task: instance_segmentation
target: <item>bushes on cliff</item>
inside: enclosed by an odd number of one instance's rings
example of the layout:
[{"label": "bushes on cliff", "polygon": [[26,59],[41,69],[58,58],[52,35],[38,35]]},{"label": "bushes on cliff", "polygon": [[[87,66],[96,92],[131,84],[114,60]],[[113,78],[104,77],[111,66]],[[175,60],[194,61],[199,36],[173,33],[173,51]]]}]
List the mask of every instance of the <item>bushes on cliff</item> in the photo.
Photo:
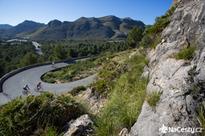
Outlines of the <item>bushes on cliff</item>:
[{"label": "bushes on cliff", "polygon": [[48,93],[44,93],[39,96],[29,96],[25,98],[17,98],[14,100],[5,105],[0,108],[0,135],[8,136],[15,135],[31,135],[39,131],[39,133],[42,132],[38,130],[41,130],[48,131],[48,128],[55,128],[56,132],[61,132],[66,124],[68,122],[72,119],[74,119],[78,117],[85,112],[84,108],[79,104],[75,102],[71,96],[63,96],[65,95],[58,96]]},{"label": "bushes on cliff", "polygon": [[147,95],[146,99],[149,105],[153,108],[155,108],[160,99],[161,93],[162,92],[153,91],[155,92],[151,92],[153,93]]},{"label": "bushes on cliff", "polygon": [[140,44],[141,46],[146,47],[150,47],[154,48],[158,45],[157,44],[161,42],[161,34],[163,30],[167,27],[170,22],[171,16],[174,12],[176,8],[177,7],[173,6],[166,12],[166,14],[160,17],[157,17],[155,21],[154,25],[150,26],[147,26],[146,30],[145,28],[144,36],[141,41]]},{"label": "bushes on cliff", "polygon": [[180,59],[189,60],[193,58],[194,57],[194,53],[196,49],[196,47],[191,47],[190,45],[190,47],[182,49],[183,50],[179,50],[181,51],[177,53],[175,57],[176,59]]},{"label": "bushes on cliff", "polygon": [[157,17],[155,21],[155,24],[148,29],[147,32],[147,33],[151,35],[156,34],[158,34],[162,32],[167,26],[170,22],[171,16],[174,12],[176,8],[177,7],[173,6],[166,12],[166,14],[160,17]]}]

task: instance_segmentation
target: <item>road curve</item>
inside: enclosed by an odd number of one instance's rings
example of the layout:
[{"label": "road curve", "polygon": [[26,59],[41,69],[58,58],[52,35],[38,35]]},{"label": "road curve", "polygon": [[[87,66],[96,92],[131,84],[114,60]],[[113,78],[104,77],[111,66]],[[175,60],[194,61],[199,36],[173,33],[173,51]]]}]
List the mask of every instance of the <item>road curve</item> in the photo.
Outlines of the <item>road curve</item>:
[{"label": "road curve", "polygon": [[46,83],[41,81],[41,76],[47,72],[48,72],[55,69],[67,66],[68,65],[70,65],[67,63],[61,62],[63,63],[59,63],[55,64],[55,68],[53,68],[51,64],[37,67],[31,68],[16,74],[7,79],[3,84],[3,91],[4,92],[0,93],[0,105],[2,105],[15,98],[19,96],[22,96],[23,87],[27,84],[29,85],[31,94],[36,95],[37,95],[40,93],[35,91],[36,89],[36,85],[40,82],[42,82],[42,86],[43,90],[51,92],[57,94],[69,91],[78,86],[80,86],[84,85],[84,86],[88,85],[93,82],[96,76],[97,75],[93,75],[83,79],[67,83],[58,84],[54,84]]},{"label": "road curve", "polygon": [[32,41],[32,43],[35,48],[36,53],[39,55],[43,55],[43,53],[41,49],[41,44],[37,43],[39,42]]}]

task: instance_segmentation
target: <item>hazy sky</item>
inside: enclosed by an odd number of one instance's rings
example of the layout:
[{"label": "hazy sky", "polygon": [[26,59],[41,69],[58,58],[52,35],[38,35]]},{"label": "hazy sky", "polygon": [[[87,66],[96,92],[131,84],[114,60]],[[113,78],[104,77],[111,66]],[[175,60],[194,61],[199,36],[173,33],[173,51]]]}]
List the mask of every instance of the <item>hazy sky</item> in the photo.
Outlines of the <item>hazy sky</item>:
[{"label": "hazy sky", "polygon": [[78,18],[83,16],[88,17],[97,17],[109,15],[114,15],[120,17],[130,17],[137,20],[141,20],[147,24],[152,24],[154,21],[156,16],[159,16],[165,13],[172,3],[173,0],[0,0],[0,24],[8,24],[15,25],[26,20],[32,20],[38,22],[47,23],[51,20],[56,19],[63,21],[72,21]]}]

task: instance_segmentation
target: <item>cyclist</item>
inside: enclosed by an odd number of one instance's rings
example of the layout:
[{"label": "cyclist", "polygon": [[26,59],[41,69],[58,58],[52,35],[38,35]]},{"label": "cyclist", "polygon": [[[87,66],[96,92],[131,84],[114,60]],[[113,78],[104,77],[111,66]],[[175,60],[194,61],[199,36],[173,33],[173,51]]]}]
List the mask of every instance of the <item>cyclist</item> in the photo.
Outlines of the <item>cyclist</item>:
[{"label": "cyclist", "polygon": [[29,87],[27,83],[23,88],[23,93],[24,95],[29,93],[30,88]]},{"label": "cyclist", "polygon": [[41,88],[42,90],[42,86],[40,81],[37,85],[37,90],[38,92]]}]

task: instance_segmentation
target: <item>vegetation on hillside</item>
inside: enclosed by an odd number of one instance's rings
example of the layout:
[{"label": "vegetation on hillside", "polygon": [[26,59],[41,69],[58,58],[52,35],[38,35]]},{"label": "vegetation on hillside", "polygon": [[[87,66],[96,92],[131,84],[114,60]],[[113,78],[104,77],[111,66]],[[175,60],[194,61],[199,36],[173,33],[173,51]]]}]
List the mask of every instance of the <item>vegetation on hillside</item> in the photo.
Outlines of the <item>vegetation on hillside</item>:
[{"label": "vegetation on hillside", "polygon": [[0,108],[0,135],[6,136],[19,135],[26,135],[24,136],[33,135],[43,135],[48,136],[49,132],[51,134],[57,134],[62,133],[63,129],[65,126],[67,122],[78,117],[84,113],[86,111],[84,107],[78,103],[74,101],[72,97],[68,95],[55,96],[55,95],[48,93],[44,93],[39,96],[29,96],[25,98],[18,98],[1,107]]},{"label": "vegetation on hillside", "polygon": [[155,24],[151,26],[147,26],[147,28],[145,30],[144,35],[140,43],[141,46],[146,47],[150,47],[154,48],[158,45],[157,44],[161,42],[161,34],[164,29],[169,25],[171,18],[171,16],[174,12],[176,8],[177,7],[173,6],[166,12],[166,14],[160,17],[157,17],[155,21]]},{"label": "vegetation on hillside", "polygon": [[58,82],[62,83],[77,80],[87,77],[95,73],[102,62],[100,62],[96,59],[91,59],[87,60],[79,61],[66,67],[56,71],[53,71],[49,72],[42,76],[42,80],[49,83],[58,83]]},{"label": "vegetation on hillside", "polygon": [[194,56],[194,52],[195,54],[196,47],[190,47],[192,46],[185,48],[184,48],[178,52],[175,56],[176,59],[180,59],[189,60],[193,58]]},{"label": "vegetation on hillside", "polygon": [[63,40],[61,41],[57,41],[43,42],[42,50],[44,54],[44,59],[53,61],[54,60],[59,60],[77,57],[91,56],[95,56],[100,54],[104,54],[106,52],[112,52],[110,53],[122,51],[128,49],[129,47],[126,42],[122,41],[117,42],[111,41],[91,41],[85,40],[81,41],[67,40]]},{"label": "vegetation on hillside", "polygon": [[84,86],[79,86],[74,88],[69,92],[69,93],[74,96],[75,96],[81,92],[86,90],[87,88]]},{"label": "vegetation on hillside", "polygon": [[129,46],[134,47],[139,46],[139,44],[141,40],[143,37],[143,31],[145,31],[141,28],[136,27],[132,29],[128,34],[127,41]]},{"label": "vegetation on hillside", "polygon": [[[136,120],[141,110],[141,108],[145,98],[145,90],[147,82],[146,79],[141,78],[141,75],[143,71],[144,66],[146,62],[144,55],[140,54],[139,54],[134,57],[126,61],[127,63],[128,68],[126,72],[118,76],[120,77],[116,79],[116,81],[113,85],[109,90],[108,101],[104,108],[101,112],[96,121],[96,128],[95,135],[98,136],[105,136],[118,135],[119,132],[122,128],[127,127],[125,128],[130,128]],[[106,77],[104,81],[107,81]]]},{"label": "vegetation on hillside", "polygon": [[[118,69],[118,64],[114,63],[112,64],[106,63],[107,69],[105,68],[100,72],[99,77],[102,76],[94,85],[97,86],[96,90],[103,94],[105,93],[108,98],[108,101],[104,108],[101,112],[96,121],[96,128],[95,135],[99,136],[112,135],[118,135],[120,131],[124,128],[130,128],[134,123],[141,112],[141,108],[144,101],[146,98],[151,107],[155,107],[160,98],[161,93],[154,93],[146,96],[146,90],[147,80],[141,77],[144,66],[148,63],[144,55],[139,52],[136,56],[131,59],[126,61],[126,63],[120,64]],[[142,37],[142,31],[136,28],[128,34],[128,44],[132,47],[138,46],[155,48],[157,44],[161,41],[161,34],[164,29],[170,22],[171,17],[176,7],[172,7],[165,15],[156,19],[156,23],[152,26],[147,26]],[[122,71],[121,68],[125,68],[123,72],[119,73],[115,71]]]},{"label": "vegetation on hillside", "polygon": [[31,65],[37,63],[38,63],[38,58],[36,54],[30,52],[26,53],[26,54],[20,61],[21,66],[26,66]]},{"label": "vegetation on hillside", "polygon": [[35,54],[35,49],[33,45],[30,42],[26,43],[16,44],[6,43],[0,42],[0,76],[1,76],[6,73],[23,66],[27,66],[25,65],[36,63],[38,61]]},{"label": "vegetation on hillside", "polygon": [[[119,70],[117,70],[118,66],[115,62],[109,62],[109,65],[105,65],[108,67],[103,67],[104,63],[108,62],[108,58],[112,56],[110,54],[128,49],[130,45],[124,42],[113,42],[93,41],[95,42],[88,41],[84,41],[84,44],[79,41],[70,41],[70,43],[65,41],[61,41],[53,45],[47,44],[43,48],[44,53],[45,51],[45,55],[46,57],[48,53],[50,54],[48,58],[56,60],[60,59],[64,59],[74,57],[90,56],[94,55],[98,55],[98,58],[94,60],[90,60],[79,62],[76,63],[65,68],[55,71],[49,72],[42,77],[42,79],[46,82],[52,83],[61,82],[67,82],[83,78],[95,73],[98,69],[98,68],[102,66],[104,70],[100,73],[99,74],[100,79],[102,74],[115,74],[113,76],[114,78],[116,74],[120,75]],[[107,90],[103,87],[104,84],[102,80],[99,80],[95,87],[98,89],[95,89],[99,91],[103,90]],[[114,67],[117,68],[110,71],[109,71],[110,67]],[[56,51],[56,47],[57,49],[59,51]]]},{"label": "vegetation on hillside", "polygon": [[110,92],[111,88],[112,88],[116,81],[120,76],[121,74],[125,73],[128,69],[127,70],[127,65],[126,61],[131,51],[127,50],[129,51],[126,51],[110,55],[103,57],[106,61],[102,64],[101,68],[98,72],[98,76],[97,81],[92,84],[93,89],[97,92],[103,96],[107,96]]}]

